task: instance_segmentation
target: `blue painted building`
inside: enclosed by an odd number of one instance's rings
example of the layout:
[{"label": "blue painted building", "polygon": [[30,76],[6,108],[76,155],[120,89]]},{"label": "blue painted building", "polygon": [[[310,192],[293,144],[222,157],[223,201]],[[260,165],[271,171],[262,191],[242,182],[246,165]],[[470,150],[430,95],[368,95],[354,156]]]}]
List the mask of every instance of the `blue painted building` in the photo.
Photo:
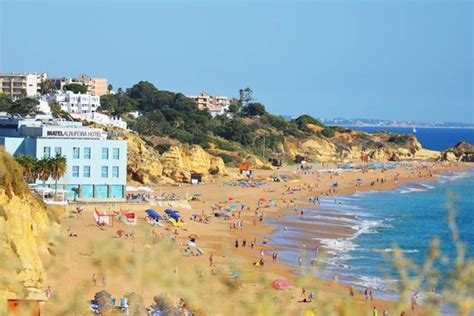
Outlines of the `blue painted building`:
[{"label": "blue painted building", "polygon": [[[66,157],[67,169],[65,176],[58,181],[58,189],[67,190],[67,198],[74,198],[74,188],[80,188],[80,199],[96,199],[119,200],[124,199],[125,195],[127,163],[127,142],[123,140],[113,140],[109,134],[100,129],[84,127],[80,122],[61,121],[57,120],[25,119],[6,117],[0,117],[0,145],[4,146],[7,152],[15,156],[21,154],[30,155],[40,159],[44,157],[54,157],[57,153]],[[45,185],[54,189],[54,179],[49,179]],[[36,185],[41,186],[42,182],[38,180]]]}]

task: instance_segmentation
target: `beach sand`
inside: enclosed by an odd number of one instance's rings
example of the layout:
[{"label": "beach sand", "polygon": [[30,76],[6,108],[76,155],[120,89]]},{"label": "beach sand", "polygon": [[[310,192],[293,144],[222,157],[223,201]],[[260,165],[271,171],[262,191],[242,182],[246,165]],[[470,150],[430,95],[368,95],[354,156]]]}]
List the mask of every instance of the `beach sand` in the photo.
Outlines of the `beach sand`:
[{"label": "beach sand", "polygon": [[[156,194],[169,194],[174,193],[181,197],[197,196],[198,200],[189,202],[191,208],[173,207],[181,212],[186,224],[183,228],[179,228],[176,243],[187,243],[189,234],[198,234],[197,245],[204,250],[205,255],[195,257],[183,256],[181,264],[185,266],[201,265],[207,268],[209,254],[213,255],[214,266],[224,265],[230,257],[251,274],[264,274],[268,280],[280,278],[288,281],[294,288],[287,291],[277,291],[279,295],[297,310],[302,303],[297,303],[301,298],[301,287],[296,286],[298,279],[297,268],[280,263],[272,263],[271,253],[279,250],[278,246],[271,246],[270,234],[277,227],[270,221],[277,222],[279,226],[286,225],[290,230],[295,223],[285,222],[284,214],[295,214],[294,209],[303,205],[307,207],[309,197],[336,193],[327,193],[333,183],[337,182],[337,195],[353,194],[357,190],[389,190],[407,182],[435,180],[438,173],[463,170],[463,165],[445,165],[430,163],[413,163],[411,170],[401,167],[391,170],[370,170],[366,172],[348,170],[342,171],[339,175],[327,173],[315,174],[300,174],[297,166],[287,166],[277,170],[255,170],[255,178],[267,181],[264,187],[252,187],[224,186],[222,180],[212,183],[192,186],[188,185],[161,187],[154,188]],[[65,218],[62,223],[61,231],[62,241],[56,248],[56,257],[44,259],[49,272],[47,283],[60,297],[71,297],[75,295],[79,285],[85,287],[83,300],[92,299],[95,292],[105,289],[117,297],[127,292],[142,293],[146,305],[151,305],[153,296],[161,292],[160,283],[139,287],[126,277],[107,275],[105,288],[101,283],[102,276],[91,261],[91,247],[95,244],[117,240],[116,230],[122,229],[127,233],[137,230],[141,227],[148,231],[154,230],[157,235],[172,235],[175,229],[151,228],[144,218],[146,209],[151,208],[157,210],[161,215],[166,207],[150,203],[120,203],[99,205],[83,205],[84,212],[74,218]],[[307,251],[312,251],[319,245],[323,256],[326,250],[312,238],[324,235],[324,238],[338,238],[350,235],[355,232],[348,227],[321,225],[316,232],[300,223],[299,229],[306,229]],[[113,227],[98,228],[93,217],[94,208],[112,214],[114,210],[135,211],[139,218],[137,226],[128,226],[116,220]],[[233,212],[234,218],[227,220],[212,217],[207,224],[189,220],[192,214],[200,214],[204,211],[212,215],[211,207],[219,203],[228,207],[232,204],[244,204],[249,207],[239,212],[240,206]],[[326,295],[333,295],[345,299],[349,298],[349,286],[329,280],[318,280],[318,299],[322,299]],[[392,310],[393,302],[376,298],[371,302],[366,302],[361,293],[356,291],[353,300],[360,310],[369,312],[375,305],[381,315],[383,310]],[[151,242],[135,234],[134,238],[120,240],[122,247],[116,251],[126,254],[142,251],[139,245]],[[275,175],[291,175],[299,178],[286,182],[272,182],[268,178]],[[263,269],[253,266],[252,262],[259,260],[261,248],[265,250],[265,265]],[[271,199],[277,199],[277,207],[258,207],[259,199],[264,206]],[[54,315],[54,305],[46,303],[43,308],[46,315]],[[232,223],[241,220],[243,224],[242,229],[230,229]],[[93,272],[97,274],[98,284],[94,286],[91,280]],[[250,249],[250,243],[255,237],[257,241],[254,249]],[[335,168],[333,164],[311,170]],[[248,289],[252,286],[243,281],[242,289]],[[264,235],[269,239],[269,244],[262,245]],[[74,211],[77,205],[69,205],[68,212]],[[356,187],[356,178],[362,178],[360,186]],[[244,238],[248,245],[242,249],[241,244]],[[235,249],[235,240],[239,240],[239,248]],[[335,218],[347,215],[334,214]],[[78,237],[69,237],[70,232]]]}]

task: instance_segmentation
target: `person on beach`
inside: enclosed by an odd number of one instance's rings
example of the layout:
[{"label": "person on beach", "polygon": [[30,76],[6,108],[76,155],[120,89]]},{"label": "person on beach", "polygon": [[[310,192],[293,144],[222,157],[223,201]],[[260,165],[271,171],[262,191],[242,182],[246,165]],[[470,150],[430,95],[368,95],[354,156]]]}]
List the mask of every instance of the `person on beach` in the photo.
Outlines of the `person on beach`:
[{"label": "person on beach", "polygon": [[378,316],[378,312],[375,306],[373,306],[373,316]]},{"label": "person on beach", "polygon": [[288,230],[288,227],[286,225],[284,228],[284,229],[285,234]]},{"label": "person on beach", "polygon": [[366,301],[368,300],[369,296],[369,288],[366,288],[364,292],[364,296]]},{"label": "person on beach", "polygon": [[264,253],[263,247],[260,252],[260,257],[262,257],[263,259]]},{"label": "person on beach", "polygon": [[302,262],[303,262],[301,255],[298,259],[298,263],[300,267],[302,266]]},{"label": "person on beach", "polygon": [[351,285],[349,289],[350,291],[350,296],[353,297],[355,296],[354,291],[354,289],[352,285]]},{"label": "person on beach", "polygon": [[239,247],[239,242],[237,238],[235,241],[235,248],[238,249]]},{"label": "person on beach", "polygon": [[45,291],[45,295],[47,299],[51,299],[53,295],[53,292],[50,286],[49,285]]},{"label": "person on beach", "polygon": [[92,282],[94,287],[97,286],[97,282],[96,273],[93,273],[92,276]]},{"label": "person on beach", "polygon": [[383,316],[388,316],[388,311],[386,310],[383,311]]},{"label": "person on beach", "polygon": [[370,288],[369,291],[370,300],[372,301],[373,299],[374,292],[372,288]]},{"label": "person on beach", "polygon": [[209,259],[209,267],[212,267],[213,265],[213,254],[210,254]]},{"label": "person on beach", "polygon": [[102,281],[103,288],[104,286],[105,288],[107,284],[105,276],[103,276],[101,281]]},{"label": "person on beach", "polygon": [[413,294],[413,295],[411,299],[411,307],[412,311],[416,312],[414,311],[416,311],[417,303],[417,293]]},{"label": "person on beach", "polygon": [[265,245],[267,244],[267,238],[265,237],[264,236],[262,244]]},{"label": "person on beach", "polygon": [[251,242],[251,250],[253,250],[254,246],[254,242]]},{"label": "person on beach", "polygon": [[242,247],[245,248],[246,246],[246,239],[243,239],[242,243]]}]

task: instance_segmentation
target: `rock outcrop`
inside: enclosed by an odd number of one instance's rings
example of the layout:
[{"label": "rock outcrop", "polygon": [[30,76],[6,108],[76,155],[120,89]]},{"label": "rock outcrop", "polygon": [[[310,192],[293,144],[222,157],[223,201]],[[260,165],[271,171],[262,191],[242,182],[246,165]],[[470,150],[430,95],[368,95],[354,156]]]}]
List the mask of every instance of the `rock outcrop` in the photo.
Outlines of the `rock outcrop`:
[{"label": "rock outcrop", "polygon": [[[48,242],[48,236],[59,231],[59,224],[47,210],[40,198],[33,195],[23,179],[21,167],[15,162],[13,158],[0,147],[0,271],[0,306],[7,306],[4,299],[11,297],[25,297],[31,292],[42,288],[46,279],[46,273],[40,255],[49,255]],[[0,315],[3,312],[0,307]]]},{"label": "rock outcrop", "polygon": [[127,173],[128,179],[144,184],[161,183],[190,182],[192,172],[202,175],[202,180],[207,181],[214,176],[231,176],[226,168],[222,158],[210,154],[201,147],[196,145],[190,146],[184,145],[176,142],[172,145],[166,144],[170,147],[162,154],[150,144],[145,142],[143,138],[136,134],[131,132],[121,130],[117,130],[101,126],[102,129],[118,131],[116,139],[122,139],[127,140],[128,145],[127,156],[128,154]]},{"label": "rock outcrop", "polygon": [[458,143],[453,147],[448,149],[442,152],[439,158],[441,161],[456,162],[474,162],[474,146],[466,142],[462,141]]},{"label": "rock outcrop", "polygon": [[279,152],[290,159],[294,159],[297,155],[305,157],[310,161],[339,162],[358,161],[363,155],[374,161],[396,161],[410,159],[435,159],[439,156],[439,152],[423,149],[414,135],[399,135],[386,132],[380,132],[372,134],[353,130],[338,128],[334,137],[328,138],[316,136],[304,139],[285,138],[283,142],[279,147]]}]

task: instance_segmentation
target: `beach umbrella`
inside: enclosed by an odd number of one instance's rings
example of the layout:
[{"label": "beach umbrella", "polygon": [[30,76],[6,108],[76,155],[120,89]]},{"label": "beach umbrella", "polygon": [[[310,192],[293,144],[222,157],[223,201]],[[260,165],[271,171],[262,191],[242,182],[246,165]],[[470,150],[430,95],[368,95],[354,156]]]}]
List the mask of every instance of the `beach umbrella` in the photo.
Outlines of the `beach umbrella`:
[{"label": "beach umbrella", "polygon": [[275,279],[271,284],[272,288],[279,290],[288,289],[289,287],[289,285],[287,281],[280,279]]},{"label": "beach umbrella", "polygon": [[359,182],[362,181],[364,180],[361,178],[358,178],[355,180]]},{"label": "beach umbrella", "polygon": [[238,207],[237,204],[232,204],[230,207],[233,209],[237,208]]},{"label": "beach umbrella", "polygon": [[194,196],[197,196],[195,197],[200,196],[203,194],[197,193],[195,193]]},{"label": "beach umbrella", "polygon": [[188,238],[193,239],[197,239],[198,237],[198,235],[194,234],[190,234],[188,237]]},{"label": "beach umbrella", "polygon": [[262,198],[259,199],[259,201],[266,201],[266,199],[262,197]]}]

